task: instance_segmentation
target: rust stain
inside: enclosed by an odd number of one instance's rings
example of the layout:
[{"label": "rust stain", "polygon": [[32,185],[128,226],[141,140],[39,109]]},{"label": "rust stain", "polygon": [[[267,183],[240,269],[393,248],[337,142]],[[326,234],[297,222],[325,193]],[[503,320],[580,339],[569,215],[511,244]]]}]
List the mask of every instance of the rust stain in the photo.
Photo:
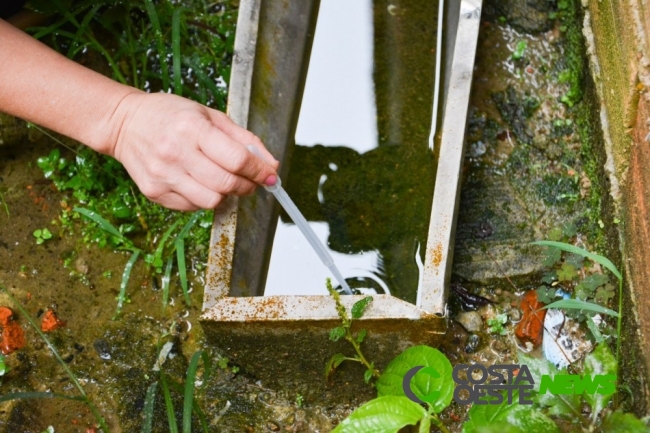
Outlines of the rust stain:
[{"label": "rust stain", "polygon": [[431,259],[434,266],[435,267],[439,267],[443,257],[443,247],[441,243],[437,243],[433,249],[430,252]]}]

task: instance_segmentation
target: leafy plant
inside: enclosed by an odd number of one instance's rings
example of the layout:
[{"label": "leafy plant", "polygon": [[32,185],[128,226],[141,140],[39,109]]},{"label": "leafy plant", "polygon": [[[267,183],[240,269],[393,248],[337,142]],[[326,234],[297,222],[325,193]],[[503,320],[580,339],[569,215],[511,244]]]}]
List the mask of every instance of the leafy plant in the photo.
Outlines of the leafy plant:
[{"label": "leafy plant", "polygon": [[504,326],[508,320],[508,315],[505,313],[501,313],[495,317],[487,320],[488,330],[491,334],[507,335],[507,331]]},{"label": "leafy plant", "polygon": [[[426,346],[415,346],[407,349],[390,362],[386,369],[376,382],[378,397],[361,406],[335,428],[333,433],[354,433],[367,431],[380,432],[396,432],[406,426],[420,424],[419,432],[428,432],[432,423],[443,432],[448,433],[448,430],[437,415],[449,405],[453,397],[454,384],[451,377],[452,367],[447,357],[436,349]],[[410,370],[417,366],[430,367],[438,373],[438,378],[428,374],[416,374],[412,379],[410,385],[411,389],[417,397],[426,399],[425,408],[407,397],[402,386],[404,375]]]},{"label": "leafy plant", "polygon": [[[597,338],[599,333],[590,315],[584,313],[604,313],[617,318],[617,332],[616,355],[617,364],[620,360],[620,353],[622,322],[623,276],[613,263],[607,258],[567,243],[555,241],[537,241],[532,244],[557,249],[564,252],[590,260],[600,265],[612,273],[618,280],[618,312],[605,307],[613,295],[613,286],[609,285],[609,279],[605,275],[593,274],[586,276],[579,284],[575,285],[574,294],[578,299],[562,300],[549,304],[545,308],[564,308],[578,313],[578,319],[587,320],[588,325]],[[597,302],[601,300],[601,304],[587,302],[588,298],[592,298]],[[574,258],[574,263],[578,262]]]},{"label": "leafy plant", "polygon": [[374,363],[370,363],[365,357],[362,352],[360,346],[368,332],[364,329],[357,333],[353,333],[351,329],[353,320],[360,319],[373,298],[369,296],[362,299],[354,304],[351,309],[351,317],[349,316],[345,307],[341,301],[340,295],[332,286],[330,278],[325,281],[330,295],[335,299],[337,312],[342,323],[341,326],[332,329],[329,335],[329,339],[334,342],[344,338],[353,346],[356,354],[352,357],[348,357],[342,353],[338,353],[333,356],[326,365],[325,376],[328,377],[344,361],[350,361],[362,363],[366,368],[364,375],[365,382],[368,383],[372,377],[379,377],[379,371],[374,367]]},{"label": "leafy plant", "polygon": [[515,49],[512,54],[512,59],[515,60],[519,60],[523,58],[527,47],[527,42],[524,40],[520,40],[516,45]]},{"label": "leafy plant", "polygon": [[50,240],[53,236],[49,229],[45,228],[41,229],[38,229],[33,232],[33,235],[36,239],[36,244],[41,245],[39,244],[43,244],[46,240]]},{"label": "leafy plant", "polygon": [[[178,94],[224,111],[233,51],[237,8],[226,4],[197,0],[187,0],[181,8],[175,2],[157,2],[150,0],[104,0],[85,2],[31,0],[29,6],[38,11],[55,17],[47,26],[29,29],[33,35],[72,59],[79,59],[91,52],[100,54],[94,60],[105,61],[115,80],[151,92],[172,90]],[[208,241],[213,213],[187,214],[170,211],[148,201],[138,190],[122,166],[112,158],[100,155],[87,148],[69,146],[48,132],[31,125],[74,153],[73,158],[65,157],[57,147],[36,162],[47,178],[52,180],[56,187],[66,195],[62,202],[60,221],[64,228],[71,231],[79,229],[75,222],[81,221],[82,240],[87,243],[94,242],[103,247],[122,249],[129,246],[133,254],[143,258],[158,274],[162,274],[163,308],[168,304],[169,284],[173,268],[171,257],[175,254],[177,269],[186,303],[190,302],[185,254],[191,248],[198,267],[207,260],[207,250],[202,247]],[[73,211],[74,207],[87,209],[101,216],[122,235],[117,236],[103,224],[87,224]],[[170,238],[177,226],[184,228],[177,236]],[[139,241],[137,247],[127,240],[134,237]],[[117,302],[127,302],[122,294]]]}]

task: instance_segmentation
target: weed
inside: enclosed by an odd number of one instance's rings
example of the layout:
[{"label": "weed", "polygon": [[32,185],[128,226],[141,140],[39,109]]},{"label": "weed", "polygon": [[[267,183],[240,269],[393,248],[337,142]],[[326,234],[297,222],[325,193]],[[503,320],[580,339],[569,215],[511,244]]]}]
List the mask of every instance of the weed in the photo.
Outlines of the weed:
[{"label": "weed", "polygon": [[[540,286],[537,292],[543,291],[548,296],[548,285],[573,290],[574,299],[570,299],[554,302],[545,307],[566,309],[568,315],[581,321],[587,321],[589,327],[594,329],[593,314],[603,313],[617,318],[617,333],[616,362],[620,363],[620,352],[622,320],[623,276],[613,263],[607,258],[567,243],[555,241],[538,241],[533,244],[547,247],[547,260],[545,264],[551,263],[556,269],[545,275],[545,286]],[[618,279],[618,312],[606,308],[609,302],[614,296],[614,288],[606,275],[598,273],[590,273],[580,280],[577,271],[588,266],[584,258],[603,267],[613,274]],[[588,302],[591,298],[595,302]],[[556,267],[560,266],[559,273]]]},{"label": "weed", "polygon": [[50,240],[53,236],[49,229],[45,228],[41,229],[38,229],[33,232],[33,235],[36,239],[36,244],[41,245],[39,244],[43,244],[46,240]]},{"label": "weed", "polygon": [[168,421],[169,431],[173,433],[179,432],[171,391],[177,392],[183,395],[182,433],[192,433],[192,412],[196,415],[200,422],[203,431],[208,433],[208,424],[205,415],[194,399],[195,384],[197,380],[197,374],[200,361],[203,361],[204,368],[201,389],[207,383],[212,371],[212,363],[207,352],[200,350],[194,353],[190,361],[186,374],[184,385],[179,384],[165,373],[162,366],[172,345],[169,341],[164,346],[162,342],[172,334],[168,333],[159,338],[158,347],[159,357],[155,368],[159,373],[159,380],[149,386],[145,400],[145,418],[141,432],[150,432],[153,418],[155,393],[159,382],[162,389]]},{"label": "weed", "polygon": [[504,326],[508,320],[508,315],[505,313],[501,313],[495,317],[487,320],[488,330],[491,334],[506,335],[507,331]]},{"label": "weed", "polygon": [[351,310],[351,318],[348,314],[340,299],[340,294],[333,287],[329,278],[325,281],[330,295],[335,299],[337,312],[342,323],[341,326],[332,329],[329,336],[330,340],[335,342],[344,337],[353,347],[356,354],[352,357],[348,357],[342,353],[338,353],[332,356],[326,366],[325,375],[327,378],[343,361],[349,361],[358,362],[365,366],[364,380],[367,384],[372,377],[379,378],[379,371],[374,367],[374,363],[370,363],[363,354],[360,346],[367,334],[365,328],[355,334],[351,330],[353,320],[361,318],[367,307],[372,301],[372,297],[368,296],[355,303]]},{"label": "weed", "polygon": [[524,40],[522,40],[517,43],[514,51],[511,56],[513,60],[519,60],[523,58],[527,47],[527,42]]},{"label": "weed", "polygon": [[[78,59],[92,51],[100,54],[99,61],[105,61],[115,80],[149,91],[170,91],[172,86],[175,93],[224,111],[235,36],[236,9],[203,0],[190,0],[181,7],[172,2],[155,2],[151,0],[102,0],[94,2],[82,2],[33,0],[29,4],[38,11],[58,16],[51,25],[30,29],[36,38],[43,40],[71,59]],[[65,196],[61,203],[60,224],[70,232],[79,228],[75,223],[81,221],[82,241],[115,249],[131,251],[132,266],[139,255],[158,274],[162,274],[163,307],[167,306],[174,254],[186,304],[190,302],[185,254],[190,249],[199,262],[206,262],[207,250],[202,247],[208,243],[212,213],[186,214],[170,211],[150,202],[141,194],[124,169],[115,159],[97,154],[85,147],[73,148],[42,129],[43,133],[74,153],[74,158],[64,157],[58,147],[36,161],[45,174]],[[72,210],[76,207],[83,208],[100,216],[116,230],[94,220],[83,220]],[[118,300],[120,304],[126,301],[123,283]],[[125,270],[122,281],[128,282],[129,273]],[[174,231],[178,225],[183,229],[174,237]]]}]

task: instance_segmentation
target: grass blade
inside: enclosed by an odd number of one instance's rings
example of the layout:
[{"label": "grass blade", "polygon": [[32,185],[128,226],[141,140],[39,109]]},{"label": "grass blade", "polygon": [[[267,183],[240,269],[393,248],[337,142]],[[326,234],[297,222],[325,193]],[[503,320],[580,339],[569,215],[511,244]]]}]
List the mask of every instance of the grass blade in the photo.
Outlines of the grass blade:
[{"label": "grass blade", "polygon": [[8,217],[10,217],[10,212],[6,201],[2,193],[0,191],[0,201],[2,201],[5,211]]},{"label": "grass blade", "polygon": [[178,433],[178,427],[176,421],[175,413],[168,384],[164,373],[160,374],[163,391],[163,394],[166,407],[167,414],[170,433]]},{"label": "grass blade", "polygon": [[152,429],[152,425],[154,412],[154,404],[156,391],[158,383],[154,381],[149,387],[146,394],[143,412],[144,412],[145,417],[142,428],[142,433],[151,433]]},{"label": "grass blade", "polygon": [[606,314],[615,317],[619,317],[619,313],[615,311],[597,304],[576,299],[563,299],[544,306],[539,309],[547,309],[551,308],[556,309],[574,309],[583,310]]},{"label": "grass blade", "polygon": [[184,250],[184,240],[192,227],[203,213],[203,211],[197,211],[192,215],[190,219],[182,229],[176,239],[175,244],[177,255],[177,259],[179,276],[185,300],[187,305],[190,306],[191,302],[189,295],[188,288],[187,274]]},{"label": "grass blade", "polygon": [[598,327],[598,326],[594,321],[592,317],[588,317],[586,322],[588,327],[597,343],[599,344],[604,342],[604,338]]},{"label": "grass blade", "polygon": [[145,7],[153,28],[158,50],[162,77],[163,91],[167,92],[169,88],[169,74],[166,60],[167,58],[167,50],[165,46],[163,35],[156,10],[152,0],[144,0]]},{"label": "grass blade", "polygon": [[102,217],[97,213],[88,209],[76,207],[72,210],[83,215],[98,224],[101,229],[108,233],[121,239],[125,240],[124,235],[116,228],[112,224]]},{"label": "grass blade", "polygon": [[194,397],[194,384],[198,367],[203,351],[197,351],[192,357],[187,371],[185,384],[184,395],[183,422],[183,433],[191,433],[191,425],[192,405]]},{"label": "grass blade", "polygon": [[138,257],[141,251],[135,250],[125,266],[120,286],[120,291],[118,297],[118,302],[116,315],[120,313],[121,309],[126,298],[126,290],[133,266]]},{"label": "grass blade", "polygon": [[172,53],[173,67],[174,89],[175,94],[182,96],[181,60],[180,37],[181,14],[185,11],[185,8],[178,8],[173,12],[172,23]]},{"label": "grass blade", "polygon": [[[196,401],[197,400],[193,400],[192,407],[194,412],[199,419],[204,433],[209,433],[208,424],[207,419],[204,413]],[[169,385],[170,387],[180,393],[184,393],[184,388],[179,384],[175,382],[170,382]]]},{"label": "grass blade", "polygon": [[611,261],[607,258],[572,245],[561,242],[551,241],[536,241],[531,244],[550,247],[554,247],[564,251],[579,255],[590,259],[600,264],[612,272],[619,280],[622,279],[622,275]]},{"label": "grass blade", "polygon": [[191,301],[189,295],[188,286],[186,265],[184,251],[184,240],[180,239],[182,240],[176,242],[176,247],[178,268],[179,276],[186,304],[189,306],[191,305]]},{"label": "grass blade", "polygon": [[76,32],[75,37],[71,42],[67,55],[68,58],[72,59],[76,50],[76,46],[80,43],[82,35],[87,31],[90,23],[95,16],[98,10],[104,5],[100,4],[94,6],[84,17]]},{"label": "grass blade", "polygon": [[84,396],[71,396],[60,394],[53,393],[49,392],[14,392],[16,393],[11,393],[0,396],[0,403],[12,400],[23,399],[39,399],[58,398],[77,401],[84,402],[85,404],[86,400]]},{"label": "grass blade", "polygon": [[171,272],[173,263],[173,259],[174,258],[170,257],[167,262],[166,269],[165,267],[165,272],[162,278],[162,291],[163,309],[165,309],[168,303],[169,295],[169,291]]},{"label": "grass blade", "polygon": [[165,244],[167,240],[170,236],[173,230],[177,227],[180,222],[179,218],[173,225],[169,227],[163,235],[154,253],[154,259],[153,261],[154,267],[158,267],[156,263],[162,263],[162,257],[164,249]]},{"label": "grass blade", "polygon": [[225,95],[223,90],[219,89],[215,83],[214,80],[204,73],[199,63],[192,59],[185,58],[183,61],[187,66],[192,68],[193,71],[198,79],[210,92],[213,96],[215,100],[219,102],[223,99]]}]

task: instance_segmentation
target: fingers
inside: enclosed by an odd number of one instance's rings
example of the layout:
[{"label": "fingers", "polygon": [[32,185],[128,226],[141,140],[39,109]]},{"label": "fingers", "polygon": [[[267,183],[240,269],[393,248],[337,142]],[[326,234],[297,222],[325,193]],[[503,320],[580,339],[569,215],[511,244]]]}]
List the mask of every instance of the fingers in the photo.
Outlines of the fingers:
[{"label": "fingers", "polygon": [[272,166],[274,170],[277,170],[279,163],[274,157],[266,148],[260,139],[256,135],[244,128],[243,128],[236,124],[225,114],[216,110],[208,109],[208,115],[213,125],[232,138],[245,146],[252,144],[258,148],[264,157],[265,162]]},{"label": "fingers", "polygon": [[214,163],[201,152],[198,151],[188,159],[192,170],[189,174],[195,181],[203,185],[209,189],[224,195],[247,195],[252,193],[258,185],[247,178],[229,172],[225,170],[220,166]]},{"label": "fingers", "polygon": [[210,128],[200,139],[199,146],[201,150],[206,156],[225,170],[233,174],[247,178],[258,184],[266,184],[273,185],[277,175],[274,168],[260,159],[247,150],[244,144],[237,141],[221,130],[214,128]]},{"label": "fingers", "polygon": [[196,181],[188,175],[175,184],[175,193],[176,193],[186,199],[196,209],[215,209],[223,200],[225,196],[208,188]]},{"label": "fingers", "polygon": [[168,192],[156,198],[152,198],[148,197],[150,200],[170,209],[182,211],[195,211],[201,208],[193,204],[185,198],[178,194],[173,192]]}]

